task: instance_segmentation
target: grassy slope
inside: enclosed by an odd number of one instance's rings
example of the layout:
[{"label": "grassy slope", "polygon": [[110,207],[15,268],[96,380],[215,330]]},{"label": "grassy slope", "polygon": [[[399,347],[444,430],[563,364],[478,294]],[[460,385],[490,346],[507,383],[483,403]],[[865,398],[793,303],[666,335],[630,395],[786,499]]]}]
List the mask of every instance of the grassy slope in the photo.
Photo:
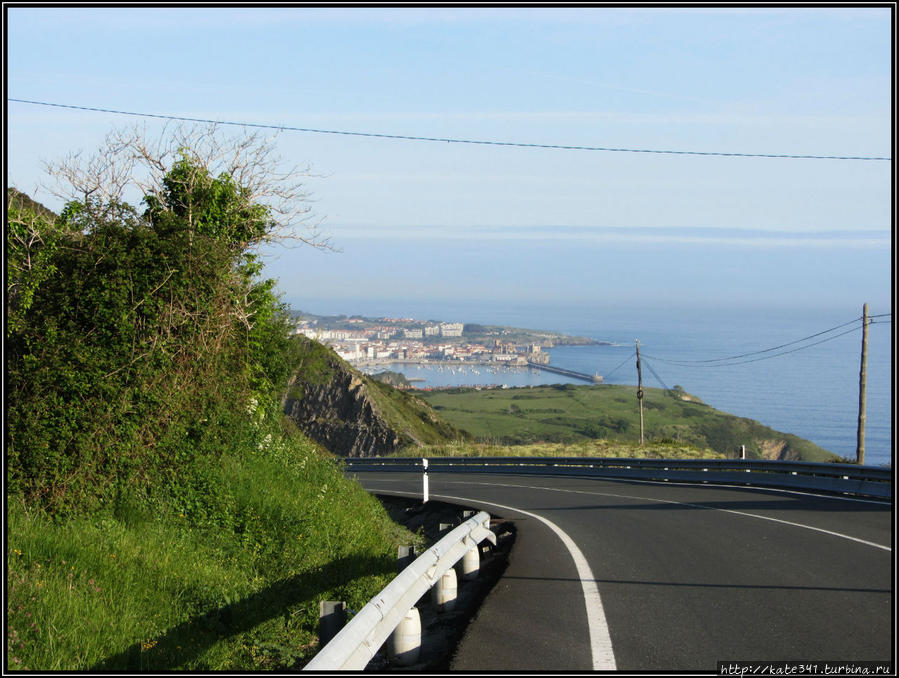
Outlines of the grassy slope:
[{"label": "grassy slope", "polygon": [[[610,385],[598,386],[579,386],[568,385],[510,389],[434,391],[421,394],[449,423],[469,432],[481,441],[517,445],[541,442],[580,443],[593,439],[625,442],[639,440],[639,416],[634,387]],[[792,435],[778,432],[750,419],[740,418],[717,410],[700,402],[680,400],[659,389],[646,388],[644,392],[644,424],[646,439],[691,445],[731,456],[741,444],[746,444],[748,457],[761,457],[767,441],[785,441],[792,455],[807,461],[835,461],[836,456],[810,442]]]},{"label": "grassy slope", "polygon": [[321,386],[333,380],[338,371],[348,373],[362,381],[374,407],[388,425],[411,444],[437,444],[452,440],[469,438],[468,434],[443,420],[428,403],[406,391],[400,390],[366,375],[341,358],[329,347],[314,340],[302,338],[303,356],[300,368],[296,372],[290,397],[302,397],[303,386],[307,383]]},{"label": "grassy slope", "polygon": [[[103,509],[50,515],[25,504],[20,495],[6,495],[7,551],[7,670],[53,671],[279,670],[301,666],[317,649],[318,600],[343,600],[358,610],[395,576],[396,544],[421,544],[420,538],[393,523],[378,501],[342,474],[340,462],[297,431],[272,402],[268,408],[253,403],[215,447],[228,448],[175,469],[179,483],[157,478],[139,493],[132,490],[105,497]],[[21,205],[53,220],[57,216],[25,195],[8,188],[8,205]]]},{"label": "grassy slope", "polygon": [[54,521],[8,496],[7,583],[7,667],[37,670],[242,670],[290,668],[315,652],[319,600],[345,600],[352,609],[359,609],[394,576],[396,545],[415,538],[391,522],[380,504],[356,483],[344,479],[336,460],[296,434],[242,454],[227,453],[208,468],[209,484],[228,487],[228,491],[195,503],[187,496],[181,502],[160,503],[151,511],[144,505],[122,501],[101,514]]},{"label": "grassy slope", "polygon": [[387,384],[373,380],[363,375],[368,387],[368,391],[385,420],[394,428],[420,444],[439,444],[450,440],[467,438],[468,434],[443,420],[428,403],[404,391],[398,390]]}]

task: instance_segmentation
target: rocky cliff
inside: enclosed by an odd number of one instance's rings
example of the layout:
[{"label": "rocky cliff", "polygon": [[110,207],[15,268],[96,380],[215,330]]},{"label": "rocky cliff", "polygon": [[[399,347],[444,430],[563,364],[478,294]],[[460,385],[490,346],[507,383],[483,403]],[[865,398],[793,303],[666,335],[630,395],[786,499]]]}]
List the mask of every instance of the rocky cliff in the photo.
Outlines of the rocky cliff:
[{"label": "rocky cliff", "polygon": [[328,348],[311,340],[298,338],[303,345],[304,359],[291,381],[283,402],[283,410],[305,434],[338,456],[361,457],[390,455],[406,446],[432,444],[467,438],[466,434],[445,423],[428,404],[414,396],[373,380],[353,368]]}]

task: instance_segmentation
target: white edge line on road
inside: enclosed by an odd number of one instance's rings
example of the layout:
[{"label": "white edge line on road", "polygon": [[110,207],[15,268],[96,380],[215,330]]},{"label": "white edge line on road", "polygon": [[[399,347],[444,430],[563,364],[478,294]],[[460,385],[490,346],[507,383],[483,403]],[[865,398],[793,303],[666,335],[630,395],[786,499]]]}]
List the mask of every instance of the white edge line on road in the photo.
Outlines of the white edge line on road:
[{"label": "white edge line on road", "polygon": [[[602,603],[594,575],[585,557],[577,545],[561,528],[542,516],[517,508],[477,499],[447,495],[430,494],[430,497],[475,503],[479,505],[485,505],[516,512],[538,520],[551,529],[560,539],[568,550],[575,564],[582,585],[587,617],[593,667],[593,671],[617,671],[615,659],[608,627]],[[419,496],[419,493],[397,492],[404,495]]]},{"label": "white edge line on road", "polygon": [[437,497],[484,504],[520,513],[538,520],[551,529],[560,539],[568,550],[575,564],[582,586],[586,609],[591,648],[593,671],[616,671],[616,664],[608,627],[602,603],[594,575],[585,557],[577,545],[561,528],[542,516],[517,508],[475,499],[445,495],[431,495]]},{"label": "white edge line on road", "polygon": [[640,501],[646,501],[692,507],[701,509],[717,511],[774,522],[819,532],[845,539],[890,552],[892,552],[892,547],[879,544],[848,535],[808,525],[756,514],[693,503],[680,502],[676,501],[611,493],[524,485],[488,483],[492,486],[499,486],[573,493],[614,497]]}]

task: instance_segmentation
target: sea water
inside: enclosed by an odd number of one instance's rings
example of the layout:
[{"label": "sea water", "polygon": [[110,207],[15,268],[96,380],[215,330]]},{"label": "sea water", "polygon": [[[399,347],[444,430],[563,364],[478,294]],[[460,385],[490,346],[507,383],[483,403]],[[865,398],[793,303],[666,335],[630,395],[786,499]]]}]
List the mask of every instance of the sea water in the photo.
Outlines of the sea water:
[{"label": "sea water", "polygon": [[[513,326],[588,337],[608,344],[585,346],[559,346],[549,350],[552,365],[589,374],[599,373],[607,384],[637,384],[636,341],[641,351],[643,385],[653,387],[681,387],[716,409],[755,420],[778,431],[795,434],[841,456],[854,460],[857,442],[861,343],[861,307],[826,309],[675,308],[547,306],[452,302],[430,303],[395,301],[374,302],[303,304],[297,307],[312,313],[402,317]],[[878,317],[869,328],[866,397],[865,464],[892,465],[892,327],[889,317]],[[415,386],[476,385],[522,386],[555,383],[584,383],[577,380],[531,368],[507,368],[395,365],[382,368],[399,371],[416,380]],[[871,315],[889,313],[890,309],[870,309]]]}]

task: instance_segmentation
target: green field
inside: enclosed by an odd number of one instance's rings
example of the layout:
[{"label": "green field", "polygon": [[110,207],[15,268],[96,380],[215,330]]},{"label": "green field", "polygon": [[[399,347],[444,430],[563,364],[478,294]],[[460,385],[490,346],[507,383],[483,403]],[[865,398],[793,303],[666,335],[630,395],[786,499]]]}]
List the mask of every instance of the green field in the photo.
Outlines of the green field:
[{"label": "green field", "polygon": [[[613,385],[587,386],[551,385],[547,386],[489,390],[456,389],[418,393],[449,423],[472,434],[476,439],[484,443],[519,446],[543,443],[580,444],[601,440],[625,443],[640,443],[640,423],[636,387]],[[643,403],[645,440],[649,443],[681,444],[733,457],[741,445],[746,445],[748,457],[798,459],[809,461],[836,461],[836,455],[794,435],[778,432],[753,420],[738,417],[716,410],[685,393],[645,388]]]}]

